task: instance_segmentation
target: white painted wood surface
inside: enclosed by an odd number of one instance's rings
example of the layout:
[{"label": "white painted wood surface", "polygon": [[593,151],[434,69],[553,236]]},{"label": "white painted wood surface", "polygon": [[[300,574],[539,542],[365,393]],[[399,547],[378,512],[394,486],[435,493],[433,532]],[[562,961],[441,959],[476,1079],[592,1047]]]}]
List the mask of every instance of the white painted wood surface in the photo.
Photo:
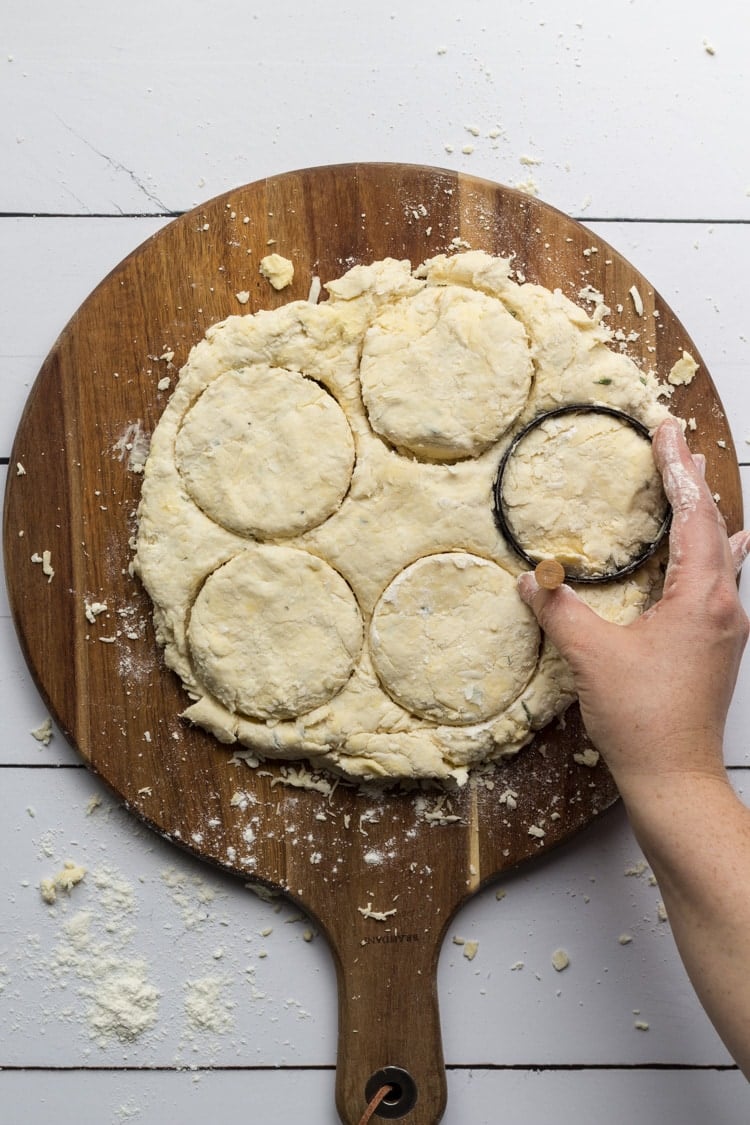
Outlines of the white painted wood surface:
[{"label": "white painted wood surface", "polygon": [[[0,51],[0,144],[4,155],[0,191],[0,456],[8,457],[23,403],[43,357],[78,304],[113,265],[178,211],[242,182],[296,167],[357,159],[410,161],[456,167],[510,184],[527,183],[553,204],[588,223],[640,268],[684,321],[714,376],[732,424],[750,504],[750,391],[745,266],[750,250],[750,153],[742,129],[750,92],[750,21],[738,0],[705,5],[629,0],[578,3],[405,0],[390,7],[261,0],[254,4],[84,3],[63,7],[41,0],[4,13]],[[57,733],[47,748],[30,736],[46,715],[17,647],[4,590],[0,594],[0,691],[2,700],[0,870],[0,1118],[13,1123],[201,1123],[218,1114],[273,1125],[299,1117],[321,1125],[334,1122],[335,980],[324,941],[286,903],[264,903],[242,886],[170,847],[120,810]],[[482,893],[454,920],[441,958],[439,982],[450,1093],[446,1125],[590,1121],[732,1125],[750,1116],[750,1094],[692,994],[622,810],[617,809],[557,854]],[[91,1033],[97,988],[72,940],[89,914],[89,957],[118,959],[158,992],[155,1023],[132,1042]],[[750,667],[746,661],[730,716],[726,755],[738,790],[749,790]],[[84,881],[50,907],[37,887],[70,858],[89,870]],[[213,1027],[196,1026],[196,981],[214,990]],[[451,936],[479,940],[477,958],[469,962]],[[558,947],[569,952],[571,967],[556,974],[550,958]]]}]

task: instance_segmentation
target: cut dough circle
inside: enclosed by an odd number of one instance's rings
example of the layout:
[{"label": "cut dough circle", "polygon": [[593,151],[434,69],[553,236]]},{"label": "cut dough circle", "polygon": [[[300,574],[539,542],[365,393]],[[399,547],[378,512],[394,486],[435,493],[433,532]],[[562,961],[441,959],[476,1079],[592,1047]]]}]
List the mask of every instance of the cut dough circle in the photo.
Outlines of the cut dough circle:
[{"label": "cut dough circle", "polygon": [[533,370],[526,330],[497,298],[460,286],[431,287],[383,309],[365,335],[360,371],[362,394],[371,427],[399,450],[410,452],[420,459],[451,461],[475,457],[500,438],[517,418],[527,401]]},{"label": "cut dough circle", "polygon": [[331,566],[307,552],[283,546],[256,545],[229,560],[207,577],[192,607],[188,630],[189,654],[202,681],[230,712],[263,720],[296,718],[329,701],[346,683],[360,654],[364,630],[357,603],[349,586]]},{"label": "cut dough circle", "polygon": [[467,725],[487,720],[507,707],[524,689],[537,664],[541,636],[533,614],[519,598],[514,577],[495,562],[461,551],[424,556],[398,574],[382,594],[372,616],[369,639],[373,663],[384,689],[397,702],[416,715],[449,725]]},{"label": "cut dough circle", "polygon": [[646,546],[657,538],[666,516],[667,504],[649,441],[626,422],[605,414],[577,412],[544,419],[521,439],[507,462],[502,484],[504,514],[510,530],[523,550],[534,560],[551,557],[582,574],[606,573],[629,564]]},{"label": "cut dough circle", "polygon": [[354,441],[345,414],[334,398],[313,380],[289,370],[262,365],[229,370],[214,380],[186,413],[175,440],[175,461],[185,486],[193,501],[213,520],[237,534],[258,538],[289,537],[318,525],[336,511],[350,484],[354,461]]}]

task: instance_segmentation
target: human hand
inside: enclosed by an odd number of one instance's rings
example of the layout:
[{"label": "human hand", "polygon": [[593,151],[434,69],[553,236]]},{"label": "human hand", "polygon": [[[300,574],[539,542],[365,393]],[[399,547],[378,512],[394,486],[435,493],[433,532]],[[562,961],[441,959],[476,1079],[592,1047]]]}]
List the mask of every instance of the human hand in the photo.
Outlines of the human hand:
[{"label": "human hand", "polygon": [[603,620],[567,585],[551,591],[540,589],[532,572],[520,576],[519,594],[532,609],[545,633],[568,661],[574,675],[583,718],[588,734],[607,762],[624,797],[636,797],[659,776],[693,773],[724,777],[722,747],[724,725],[749,627],[737,593],[736,574],[750,549],[750,532],[740,532],[729,539],[721,516],[702,474],[703,458],[691,456],[677,420],[666,419],[653,437],[653,454],[673,510],[669,560],[662,599],[633,623],[623,627]]}]

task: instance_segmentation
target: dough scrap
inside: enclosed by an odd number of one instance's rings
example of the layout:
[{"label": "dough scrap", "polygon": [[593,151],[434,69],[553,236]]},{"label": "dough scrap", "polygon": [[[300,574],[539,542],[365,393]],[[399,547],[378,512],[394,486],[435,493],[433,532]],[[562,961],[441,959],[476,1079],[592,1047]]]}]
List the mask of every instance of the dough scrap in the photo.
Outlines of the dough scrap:
[{"label": "dough scrap", "polygon": [[[354,779],[465,779],[471,767],[514,754],[575,698],[570,668],[529,619],[512,582],[523,566],[498,529],[493,510],[493,486],[501,458],[516,432],[540,411],[571,402],[597,402],[624,410],[652,430],[668,413],[656,377],[610,346],[608,327],[557,292],[511,279],[511,261],[470,251],[436,257],[413,270],[409,262],[390,259],[356,267],[326,285],[329,299],[319,304],[297,301],[250,315],[234,315],[211,327],[191,352],[152,438],[144,473],[133,566],[153,601],[156,638],[191,700],[183,715],[222,741],[270,759],[303,759]],[[414,330],[416,312],[444,307],[453,315],[486,315],[507,336],[510,361],[503,368],[509,387],[498,391],[497,370],[481,362],[475,400],[486,404],[477,415],[471,405],[454,431],[442,402],[453,375],[440,369],[441,350],[428,347],[413,386],[404,356],[427,339]],[[429,574],[433,566],[457,576],[499,575],[506,615],[493,639],[491,621],[468,590],[460,619],[479,618],[455,647],[441,630],[453,626],[450,613],[432,615],[440,628],[435,652],[426,620],[403,622],[386,613],[389,594],[407,595],[410,575]],[[655,558],[624,581],[579,588],[580,595],[606,619],[625,623],[640,615],[658,593],[662,570]],[[279,419],[270,406],[263,449],[220,449],[223,426],[247,436],[243,422],[255,416],[257,387],[278,398]],[[384,405],[387,357],[398,356],[404,409],[386,435],[377,432],[373,404]],[[290,404],[287,393],[298,384],[321,395],[314,409],[344,421],[350,445],[337,421],[326,438]],[[392,638],[400,632],[426,648],[420,668],[401,653]],[[492,643],[511,656],[512,666],[487,672]],[[277,440],[287,421],[298,452],[290,459]],[[295,458],[306,464],[310,489],[299,489]],[[481,357],[482,345],[467,328],[463,340]],[[207,464],[218,447],[227,469]],[[399,342],[391,356],[383,327]],[[475,667],[463,668],[460,644]],[[329,458],[322,472],[309,461]]]}]

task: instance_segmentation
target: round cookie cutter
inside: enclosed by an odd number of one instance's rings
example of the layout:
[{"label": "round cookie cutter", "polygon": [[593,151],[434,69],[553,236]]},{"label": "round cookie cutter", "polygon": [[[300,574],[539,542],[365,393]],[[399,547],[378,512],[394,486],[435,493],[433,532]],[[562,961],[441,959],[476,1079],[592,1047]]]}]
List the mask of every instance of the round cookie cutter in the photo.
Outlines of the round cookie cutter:
[{"label": "round cookie cutter", "polygon": [[[528,435],[546,421],[552,418],[578,414],[598,414],[612,417],[628,425],[647,441],[652,441],[648,430],[642,423],[625,412],[613,407],[591,403],[573,403],[538,414],[518,432],[505,452],[499,466],[494,486],[494,508],[496,521],[501,532],[516,554],[533,569],[548,558],[544,556],[534,557],[525,547],[518,535],[512,529],[505,504],[503,486],[507,467],[520,446]],[[565,580],[591,584],[609,582],[628,576],[635,571],[656,552],[668,532],[671,522],[671,509],[667,503],[664,519],[655,537],[646,543],[622,565],[613,569],[589,571],[567,566],[555,558],[562,568]]]}]

